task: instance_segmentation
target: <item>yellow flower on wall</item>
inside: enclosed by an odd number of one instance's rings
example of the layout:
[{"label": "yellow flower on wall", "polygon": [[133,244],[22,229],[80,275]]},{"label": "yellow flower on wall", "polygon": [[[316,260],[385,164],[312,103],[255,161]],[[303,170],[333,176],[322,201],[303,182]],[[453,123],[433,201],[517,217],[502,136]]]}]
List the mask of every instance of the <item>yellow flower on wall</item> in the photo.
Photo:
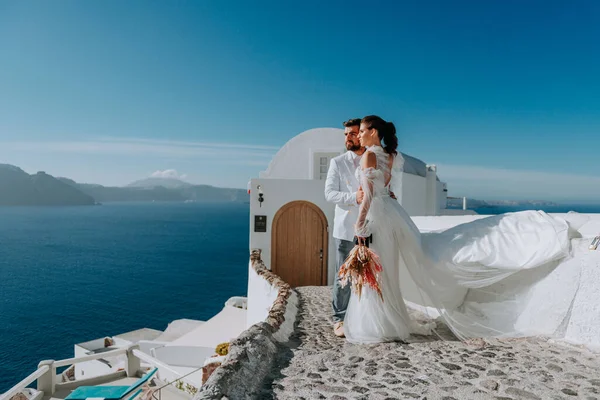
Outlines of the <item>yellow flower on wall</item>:
[{"label": "yellow flower on wall", "polygon": [[228,354],[229,347],[229,343],[228,342],[226,343],[222,343],[218,345],[217,345],[215,350],[218,355],[223,356],[224,356]]}]

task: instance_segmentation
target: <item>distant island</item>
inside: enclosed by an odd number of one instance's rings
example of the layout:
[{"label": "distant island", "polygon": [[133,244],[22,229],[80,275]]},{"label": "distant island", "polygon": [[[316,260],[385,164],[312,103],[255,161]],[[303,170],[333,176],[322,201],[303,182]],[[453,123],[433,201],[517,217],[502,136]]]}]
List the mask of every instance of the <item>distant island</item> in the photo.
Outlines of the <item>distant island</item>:
[{"label": "distant island", "polygon": [[[556,203],[542,200],[479,200],[467,198],[467,208],[471,209],[474,208],[487,208],[513,206],[559,206]],[[463,198],[448,198],[447,203],[447,208],[462,208],[463,202]]]},{"label": "distant island", "polygon": [[0,164],[0,205],[6,206],[25,205],[92,205],[96,202],[93,197],[43,172],[39,172],[33,175],[29,175],[21,169],[15,166],[4,164]]},{"label": "distant island", "polygon": [[62,177],[54,177],[43,172],[32,175],[28,174],[18,167],[7,164],[0,164],[0,206],[51,206],[90,205],[108,202],[131,202],[158,201],[187,202],[242,202],[248,200],[247,192],[242,189],[219,188],[207,185],[195,185],[173,178],[150,178],[134,182],[126,187],[108,187],[96,184],[77,183],[73,180]]}]

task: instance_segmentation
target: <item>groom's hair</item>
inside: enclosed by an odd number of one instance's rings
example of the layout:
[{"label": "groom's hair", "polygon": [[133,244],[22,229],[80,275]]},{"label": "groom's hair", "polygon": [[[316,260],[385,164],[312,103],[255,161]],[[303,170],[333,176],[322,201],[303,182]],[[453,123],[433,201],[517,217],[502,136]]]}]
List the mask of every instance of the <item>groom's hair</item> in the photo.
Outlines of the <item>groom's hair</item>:
[{"label": "groom's hair", "polygon": [[346,127],[360,126],[361,123],[361,119],[359,118],[353,118],[355,119],[350,119],[344,122],[343,121],[343,126]]}]

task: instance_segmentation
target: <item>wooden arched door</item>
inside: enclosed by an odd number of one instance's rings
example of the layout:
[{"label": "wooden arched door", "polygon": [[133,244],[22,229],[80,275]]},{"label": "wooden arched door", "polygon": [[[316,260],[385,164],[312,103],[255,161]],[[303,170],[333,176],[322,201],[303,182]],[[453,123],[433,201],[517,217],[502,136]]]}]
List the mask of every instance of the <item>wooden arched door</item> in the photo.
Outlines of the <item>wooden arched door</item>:
[{"label": "wooden arched door", "polygon": [[292,287],[305,286],[321,286],[327,284],[327,264],[328,246],[327,219],[321,210],[314,204],[306,201],[293,201],[285,205],[276,213],[272,224],[271,253],[271,270]]}]

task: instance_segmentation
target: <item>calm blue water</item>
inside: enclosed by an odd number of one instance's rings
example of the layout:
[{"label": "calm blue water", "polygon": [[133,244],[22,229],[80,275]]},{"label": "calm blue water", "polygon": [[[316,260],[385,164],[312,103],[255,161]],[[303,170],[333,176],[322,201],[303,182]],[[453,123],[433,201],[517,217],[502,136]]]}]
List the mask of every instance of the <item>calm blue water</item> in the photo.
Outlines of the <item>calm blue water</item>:
[{"label": "calm blue water", "polygon": [[249,208],[247,204],[215,204],[146,203],[142,204],[109,204],[93,207],[37,208],[0,208],[0,394],[37,369],[37,363],[43,359],[60,359],[73,357],[73,344],[146,327],[164,330],[170,321],[182,318],[205,320],[219,312],[228,297],[247,294]]}]

